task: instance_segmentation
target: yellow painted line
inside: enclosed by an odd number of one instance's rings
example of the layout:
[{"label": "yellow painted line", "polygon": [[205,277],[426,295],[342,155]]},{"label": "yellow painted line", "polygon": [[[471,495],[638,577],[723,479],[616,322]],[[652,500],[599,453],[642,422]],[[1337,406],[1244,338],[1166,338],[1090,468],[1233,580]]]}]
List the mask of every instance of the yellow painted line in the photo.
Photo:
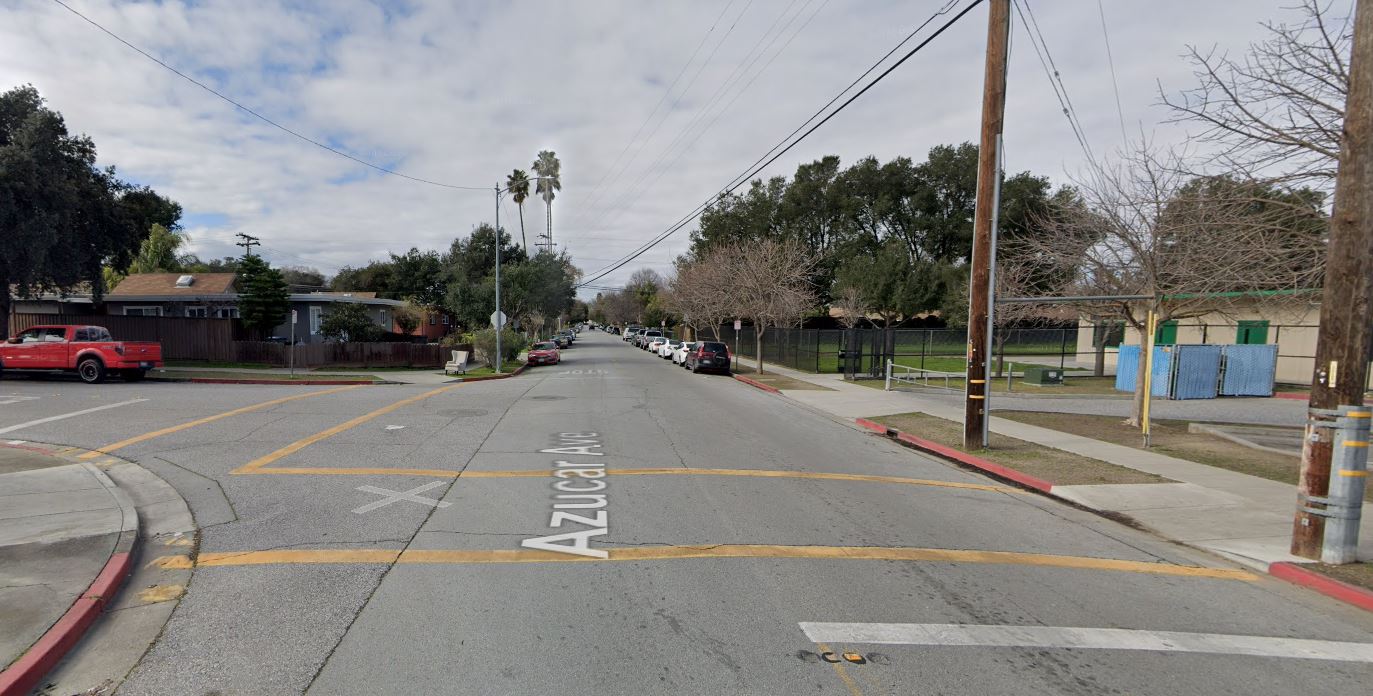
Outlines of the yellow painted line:
[{"label": "yellow painted line", "polygon": [[230,472],[234,474],[252,473],[274,462],[330,437],[346,431],[361,424],[409,405],[453,389],[462,384],[458,383],[439,388],[395,402],[295,442],[255,460]]},{"label": "yellow painted line", "polygon": [[1343,441],[1342,444],[1346,447],[1365,448],[1369,446],[1369,441]]},{"label": "yellow painted line", "polygon": [[1352,411],[1345,414],[1343,414],[1347,417],[1358,418],[1368,418],[1373,417],[1373,412],[1367,411]]},{"label": "yellow painted line", "polygon": [[[606,475],[691,475],[855,481],[951,488],[1017,494],[1030,494],[1025,490],[1003,486],[877,475],[769,470],[714,469],[691,468],[644,468],[640,469],[605,469]],[[440,478],[489,479],[549,477],[553,470],[469,471],[464,472],[440,469],[366,467],[262,467],[247,471],[239,470],[234,473],[293,475],[393,475],[424,476]]]},{"label": "yellow painted line", "polygon": [[1345,477],[1368,477],[1368,471],[1362,471],[1339,470],[1338,475]]},{"label": "yellow painted line", "polygon": [[[848,673],[846,668],[842,661],[838,661],[830,663],[841,680],[845,685],[851,696],[864,696],[856,683]],[[825,643],[816,643],[817,647],[822,654],[832,654],[833,652],[829,645]]]},{"label": "yellow painted line", "polygon": [[181,424],[157,430],[101,447],[80,456],[79,459],[86,460],[93,459],[107,453],[152,439],[234,416],[255,411],[291,401],[336,393],[367,385],[352,385],[344,387],[293,395],[248,406]]},{"label": "yellow painted line", "polygon": [[[1174,565],[1163,563],[1015,552],[897,547],[744,545],[675,546],[621,548],[608,549],[608,559],[600,559],[548,551],[526,550],[452,550],[308,549],[201,553],[194,563],[200,567],[279,564],[342,564],[346,563],[463,564],[581,563],[731,558],[766,558],[828,560],[884,560],[1031,566],[1247,581],[1257,580],[1257,576],[1247,571]],[[156,560],[161,567],[182,567],[184,555]]]}]

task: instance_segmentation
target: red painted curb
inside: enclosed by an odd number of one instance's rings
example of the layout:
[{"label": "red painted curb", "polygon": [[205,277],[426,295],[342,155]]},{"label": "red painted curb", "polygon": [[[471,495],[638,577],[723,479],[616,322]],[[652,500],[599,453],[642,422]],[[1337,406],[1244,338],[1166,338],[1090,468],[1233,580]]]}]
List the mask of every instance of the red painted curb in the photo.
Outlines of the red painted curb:
[{"label": "red painted curb", "polygon": [[22,656],[0,674],[0,696],[23,696],[29,693],[81,638],[113,598],[131,570],[133,557],[130,552],[113,553],[101,572],[82,596],[77,599],[69,610]]},{"label": "red painted curb", "polygon": [[999,477],[1019,483],[1027,487],[1049,494],[1053,487],[1052,483],[1024,473],[936,443],[887,427],[866,419],[859,418],[854,421],[865,428],[884,435],[893,435],[900,441],[930,453],[950,459],[987,472]]},{"label": "red painted curb", "polygon": [[163,381],[184,381],[193,383],[214,384],[288,385],[312,386],[333,385],[367,385],[376,384],[376,380],[279,380],[255,379],[191,378],[184,380],[157,378]]},{"label": "red painted curb", "polygon": [[1274,392],[1272,396],[1275,398],[1306,401],[1309,401],[1310,397],[1310,393],[1282,392]]},{"label": "red painted curb", "polygon": [[886,435],[888,431],[887,427],[885,426],[870,420],[862,418],[854,419],[856,424],[862,427],[882,435]]},{"label": "red painted curb", "polygon": [[1333,598],[1369,611],[1373,611],[1373,592],[1323,575],[1303,568],[1298,563],[1278,562],[1268,566],[1270,575],[1307,588]]},{"label": "red painted curb", "polygon": [[772,393],[779,394],[781,393],[779,389],[738,374],[732,374],[734,379],[745,383],[756,388]]}]

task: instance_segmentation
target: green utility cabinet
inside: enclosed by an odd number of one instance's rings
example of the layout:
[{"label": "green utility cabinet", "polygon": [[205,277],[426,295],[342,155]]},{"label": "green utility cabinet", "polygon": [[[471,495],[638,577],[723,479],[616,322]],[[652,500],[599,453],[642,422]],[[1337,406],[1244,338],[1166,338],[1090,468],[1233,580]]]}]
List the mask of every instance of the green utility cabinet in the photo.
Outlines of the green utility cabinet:
[{"label": "green utility cabinet", "polygon": [[1026,367],[1024,371],[1024,382],[1029,384],[1038,385],[1061,385],[1063,382],[1063,371],[1059,368],[1040,366]]}]

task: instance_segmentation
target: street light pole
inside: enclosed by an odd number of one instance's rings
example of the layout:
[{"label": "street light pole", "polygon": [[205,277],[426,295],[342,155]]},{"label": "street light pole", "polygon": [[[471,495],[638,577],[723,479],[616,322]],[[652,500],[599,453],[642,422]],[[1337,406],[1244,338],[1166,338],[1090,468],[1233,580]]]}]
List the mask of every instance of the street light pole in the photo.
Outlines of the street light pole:
[{"label": "street light pole", "polygon": [[495,187],[495,196],[496,202],[495,213],[495,314],[496,350],[494,369],[496,374],[501,374],[502,352],[502,341],[503,325],[501,311],[500,250],[501,244],[501,235],[499,221],[501,187],[499,181]]}]

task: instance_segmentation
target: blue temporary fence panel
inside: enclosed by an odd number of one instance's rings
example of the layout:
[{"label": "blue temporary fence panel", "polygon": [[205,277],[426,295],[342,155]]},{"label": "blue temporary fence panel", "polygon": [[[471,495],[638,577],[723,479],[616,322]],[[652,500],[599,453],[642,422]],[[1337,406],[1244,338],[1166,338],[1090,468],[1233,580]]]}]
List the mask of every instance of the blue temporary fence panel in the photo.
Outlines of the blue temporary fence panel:
[{"label": "blue temporary fence panel", "polygon": [[1169,384],[1168,397],[1174,399],[1214,399],[1217,395],[1222,353],[1222,345],[1178,345],[1173,347],[1171,378]]},{"label": "blue temporary fence panel", "polygon": [[1140,346],[1134,345],[1120,345],[1117,357],[1117,369],[1114,390],[1132,393],[1135,389],[1136,376],[1141,352]]},{"label": "blue temporary fence panel", "polygon": [[[1117,371],[1115,385],[1116,391],[1131,392],[1135,390],[1137,373],[1141,351],[1140,345],[1121,345],[1117,357]],[[1151,389],[1154,396],[1168,396],[1169,374],[1171,362],[1171,347],[1155,346],[1152,368]]]},{"label": "blue temporary fence panel", "polygon": [[1224,369],[1220,387],[1220,394],[1226,396],[1272,396],[1274,387],[1278,349],[1277,344],[1252,344],[1250,345],[1226,345],[1222,347]]}]

